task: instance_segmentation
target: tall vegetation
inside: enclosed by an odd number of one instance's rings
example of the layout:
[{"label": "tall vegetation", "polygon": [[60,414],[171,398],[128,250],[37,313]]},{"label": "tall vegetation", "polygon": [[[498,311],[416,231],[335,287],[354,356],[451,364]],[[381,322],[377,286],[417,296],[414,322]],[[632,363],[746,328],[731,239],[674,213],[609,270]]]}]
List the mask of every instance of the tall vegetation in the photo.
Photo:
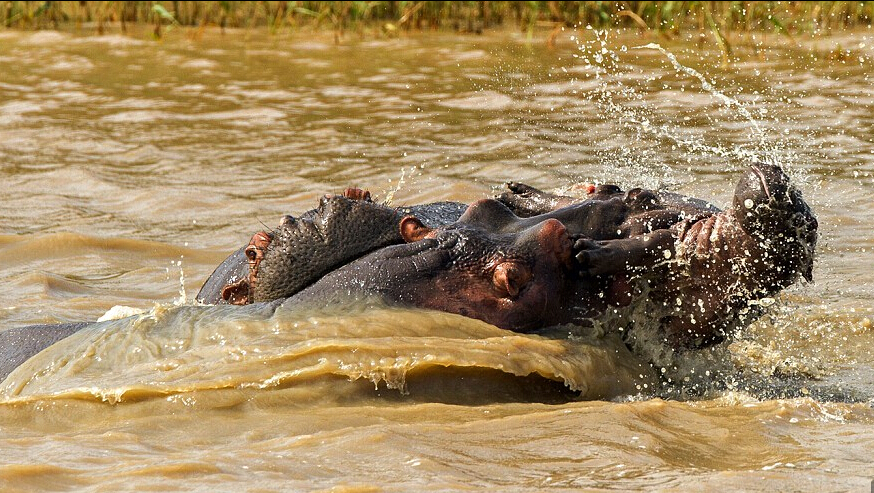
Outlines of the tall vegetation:
[{"label": "tall vegetation", "polygon": [[814,2],[792,1],[668,1],[662,2],[640,1],[379,1],[100,1],[55,2],[49,1],[0,1],[0,24],[8,28],[36,29],[69,26],[103,32],[109,29],[126,30],[131,23],[143,23],[153,26],[156,37],[169,26],[267,27],[271,31],[312,27],[333,29],[338,37],[349,31],[375,30],[382,35],[392,36],[403,30],[450,29],[460,31],[479,32],[501,26],[510,26],[531,32],[536,28],[572,25],[591,25],[595,27],[628,26],[657,31],[668,36],[689,29],[711,31],[719,38],[732,31],[774,31],[784,34],[827,31],[857,26],[870,26],[874,17],[874,1],[832,1]]}]

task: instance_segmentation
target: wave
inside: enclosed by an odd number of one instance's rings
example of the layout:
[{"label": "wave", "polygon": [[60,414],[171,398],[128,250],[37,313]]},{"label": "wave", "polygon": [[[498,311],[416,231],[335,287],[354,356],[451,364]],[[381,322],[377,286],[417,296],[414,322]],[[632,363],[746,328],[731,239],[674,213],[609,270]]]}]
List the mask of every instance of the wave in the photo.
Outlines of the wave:
[{"label": "wave", "polygon": [[618,338],[581,333],[571,338],[563,327],[542,334],[518,334],[457,315],[422,310],[388,307],[372,303],[323,308],[281,306],[274,311],[266,306],[158,306],[148,313],[119,320],[98,323],[54,345],[22,364],[1,384],[0,393],[7,402],[73,398],[114,403],[220,389],[266,390],[293,387],[324,389],[319,399],[349,399],[334,386],[322,387],[324,379],[357,382],[363,399],[376,391],[391,389],[399,395],[427,396],[457,392],[451,399],[478,403],[519,398],[526,400],[606,399],[638,393],[652,386],[655,378],[648,366],[632,356]]}]

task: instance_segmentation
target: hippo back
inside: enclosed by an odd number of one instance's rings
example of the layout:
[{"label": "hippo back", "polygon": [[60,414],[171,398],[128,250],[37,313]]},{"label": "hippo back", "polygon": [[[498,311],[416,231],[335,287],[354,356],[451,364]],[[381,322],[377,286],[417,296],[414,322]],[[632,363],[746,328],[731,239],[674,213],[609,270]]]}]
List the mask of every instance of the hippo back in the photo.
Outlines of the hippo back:
[{"label": "hippo back", "polygon": [[0,361],[0,383],[4,380],[11,372],[25,361],[42,350],[92,324],[85,322],[73,323],[47,325],[38,325],[13,328],[0,332],[0,350],[3,357]]}]

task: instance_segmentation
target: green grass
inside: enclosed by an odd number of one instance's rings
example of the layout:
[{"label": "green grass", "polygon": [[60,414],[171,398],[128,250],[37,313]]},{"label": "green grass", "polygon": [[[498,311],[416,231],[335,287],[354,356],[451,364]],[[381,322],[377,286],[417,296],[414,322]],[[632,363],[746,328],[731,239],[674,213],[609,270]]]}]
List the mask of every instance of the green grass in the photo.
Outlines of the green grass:
[{"label": "green grass", "polygon": [[0,1],[0,23],[7,28],[28,29],[54,29],[70,26],[102,33],[111,30],[126,31],[130,24],[146,24],[153,27],[155,36],[160,37],[164,28],[186,25],[188,29],[212,26],[244,28],[265,27],[274,32],[307,28],[332,29],[339,40],[348,31],[371,32],[379,36],[393,36],[404,30],[422,30],[441,29],[469,32],[480,32],[498,27],[513,27],[530,33],[537,28],[555,29],[561,26],[634,27],[670,36],[689,30],[712,33],[724,50],[730,49],[724,39],[732,32],[766,31],[784,34],[817,33],[871,25],[874,18],[874,1],[801,2],[795,1],[668,2],[544,1],[511,2],[507,1],[348,1],[344,2],[304,1],[203,1],[183,2],[123,1],[46,2],[36,1]]}]

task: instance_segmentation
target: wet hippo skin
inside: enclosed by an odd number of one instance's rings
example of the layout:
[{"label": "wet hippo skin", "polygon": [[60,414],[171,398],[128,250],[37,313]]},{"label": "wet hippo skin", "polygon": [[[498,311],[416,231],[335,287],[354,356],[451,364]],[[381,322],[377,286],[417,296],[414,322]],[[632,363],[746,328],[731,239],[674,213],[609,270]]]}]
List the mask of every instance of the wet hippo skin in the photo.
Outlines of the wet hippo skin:
[{"label": "wet hippo skin", "polygon": [[392,208],[372,202],[368,192],[349,188],[341,195],[328,195],[322,198],[318,207],[297,218],[284,216],[276,230],[256,233],[249,244],[228,257],[207,280],[196,299],[203,304],[244,304],[290,297],[326,274],[374,250],[403,242],[398,230],[404,216],[415,216],[425,227],[434,228],[458,222],[500,234],[519,232],[550,218],[558,219],[568,228],[570,236],[601,240],[623,238],[670,226],[691,214],[710,214],[719,210],[702,201],[675,194],[638,189],[623,193],[615,184],[595,187],[586,200],[552,196],[522,184],[509,184],[511,191],[497,198],[481,200],[469,206],[452,202],[441,202],[408,207]]},{"label": "wet hippo skin", "polygon": [[[757,312],[748,310],[749,302],[771,296],[802,278],[811,282],[818,224],[810,208],[779,166],[757,163],[743,173],[735,190],[732,207],[722,212],[706,202],[673,194],[660,193],[652,207],[628,214],[617,230],[619,238],[610,239],[580,238],[573,247],[583,275],[609,278],[605,296],[612,305],[632,303],[631,276],[646,282],[646,295],[665,308],[659,314],[664,341],[675,347],[698,348],[719,342],[750,319],[741,320],[741,315],[754,316]],[[573,198],[547,194],[523,185],[511,184],[511,190],[500,197],[503,202],[513,204],[534,218],[572,208]],[[619,190],[612,187],[595,194],[602,199],[615,200]]]},{"label": "wet hippo skin", "polygon": [[93,324],[84,323],[75,323],[40,325],[13,328],[0,332],[0,377],[0,383],[13,370],[34,355],[51,345]]}]

